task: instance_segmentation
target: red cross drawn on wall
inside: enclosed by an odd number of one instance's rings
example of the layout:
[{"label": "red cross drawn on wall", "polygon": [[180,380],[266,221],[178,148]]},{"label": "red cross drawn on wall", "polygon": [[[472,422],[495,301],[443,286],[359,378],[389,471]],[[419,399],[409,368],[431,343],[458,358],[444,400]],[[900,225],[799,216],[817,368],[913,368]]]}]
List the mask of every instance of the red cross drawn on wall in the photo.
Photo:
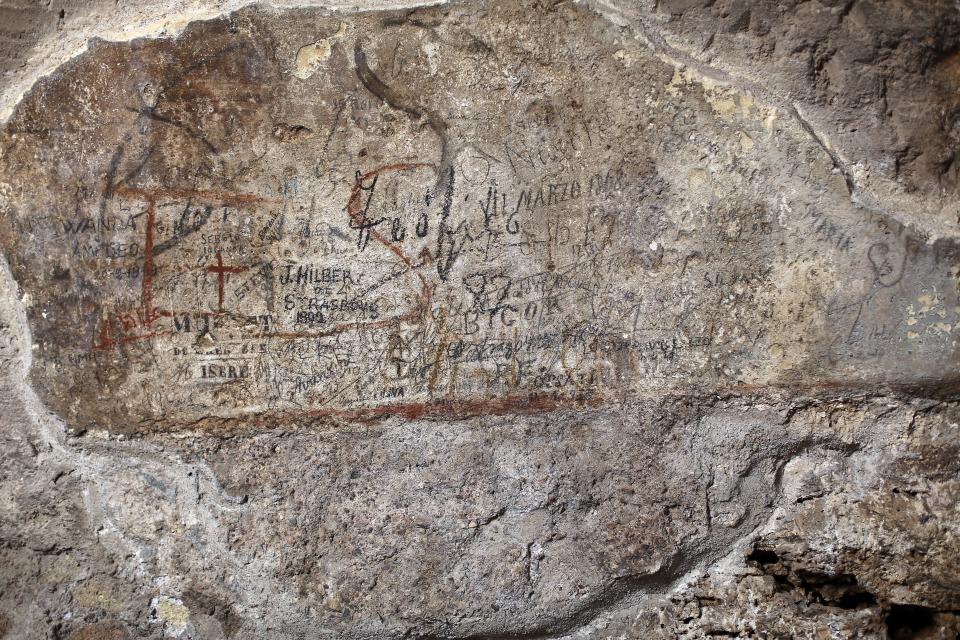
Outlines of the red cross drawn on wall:
[{"label": "red cross drawn on wall", "polygon": [[224,266],[221,251],[217,249],[216,254],[217,261],[215,265],[211,265],[206,268],[207,273],[217,273],[218,285],[218,312],[223,312],[224,292],[224,287],[225,283],[224,274],[240,273],[246,270],[246,267],[230,266]]}]

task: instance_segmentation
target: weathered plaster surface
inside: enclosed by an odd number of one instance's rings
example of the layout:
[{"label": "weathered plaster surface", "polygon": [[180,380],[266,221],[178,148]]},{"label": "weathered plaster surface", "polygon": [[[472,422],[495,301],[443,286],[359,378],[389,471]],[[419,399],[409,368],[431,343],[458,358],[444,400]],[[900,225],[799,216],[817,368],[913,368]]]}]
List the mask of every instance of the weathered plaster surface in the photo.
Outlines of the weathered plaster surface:
[{"label": "weathered plaster surface", "polygon": [[870,3],[472,3],[416,8],[167,5],[22,9],[33,46],[10,55],[2,97],[10,112],[0,136],[0,242],[9,267],[2,279],[0,432],[5,440],[0,486],[0,632],[21,638],[606,637],[956,637],[960,599],[957,533],[958,225],[955,165],[957,10],[950,3]]}]

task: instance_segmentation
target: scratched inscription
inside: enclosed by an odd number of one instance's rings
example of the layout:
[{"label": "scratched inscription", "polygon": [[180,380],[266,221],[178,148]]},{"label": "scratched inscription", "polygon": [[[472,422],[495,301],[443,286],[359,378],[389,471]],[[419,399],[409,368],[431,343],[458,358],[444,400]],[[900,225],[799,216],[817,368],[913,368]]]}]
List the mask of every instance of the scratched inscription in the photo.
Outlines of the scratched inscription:
[{"label": "scratched inscription", "polygon": [[[540,412],[665,392],[709,393],[761,385],[815,387],[911,384],[938,362],[955,369],[958,319],[956,247],[925,243],[881,214],[856,208],[830,158],[791,114],[661,61],[622,31],[582,8],[504,3],[390,14],[331,15],[318,11],[262,12],[251,10],[192,26],[176,39],[99,44],[33,89],[2,132],[2,244],[22,292],[34,340],[31,380],[41,397],[76,429],[98,427],[120,432],[305,422]],[[572,50],[562,35],[573,25],[592,34],[591,47]],[[325,54],[305,67],[298,51],[306,44]]]}]

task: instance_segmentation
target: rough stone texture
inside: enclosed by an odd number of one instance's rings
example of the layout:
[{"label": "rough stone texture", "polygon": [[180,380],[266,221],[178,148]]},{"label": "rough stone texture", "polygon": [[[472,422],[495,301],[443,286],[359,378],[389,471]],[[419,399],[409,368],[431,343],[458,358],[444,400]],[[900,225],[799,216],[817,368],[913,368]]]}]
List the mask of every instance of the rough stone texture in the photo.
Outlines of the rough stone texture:
[{"label": "rough stone texture", "polygon": [[948,2],[660,2],[488,2],[370,11],[321,7],[83,3],[3,8],[16,17],[2,28],[30,48],[3,44],[5,126],[0,134],[0,241],[8,267],[0,283],[0,452],[0,636],[59,638],[955,638],[960,632],[960,406],[957,402],[960,268],[957,168],[960,11]]}]

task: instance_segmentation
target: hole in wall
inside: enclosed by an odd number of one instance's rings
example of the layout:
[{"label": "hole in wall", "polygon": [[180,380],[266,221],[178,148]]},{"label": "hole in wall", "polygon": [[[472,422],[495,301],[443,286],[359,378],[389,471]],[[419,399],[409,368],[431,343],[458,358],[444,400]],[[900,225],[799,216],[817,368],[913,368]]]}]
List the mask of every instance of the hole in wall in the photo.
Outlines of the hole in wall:
[{"label": "hole in wall", "polygon": [[934,609],[918,605],[892,604],[885,621],[888,633],[888,637],[892,640],[907,640],[915,637],[919,632],[934,626]]}]

